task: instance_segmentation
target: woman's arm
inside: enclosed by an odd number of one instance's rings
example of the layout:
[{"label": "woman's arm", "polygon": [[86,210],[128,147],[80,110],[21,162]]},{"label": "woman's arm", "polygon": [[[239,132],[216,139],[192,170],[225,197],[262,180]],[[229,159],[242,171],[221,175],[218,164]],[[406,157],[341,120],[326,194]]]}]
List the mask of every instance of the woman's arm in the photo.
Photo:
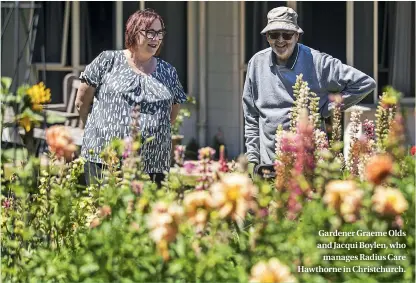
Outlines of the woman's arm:
[{"label": "woman's arm", "polygon": [[172,125],[175,121],[179,112],[180,108],[180,104],[173,104],[172,107],[170,118],[171,123]]},{"label": "woman's arm", "polygon": [[95,88],[86,84],[85,82],[82,82],[79,87],[77,93],[75,104],[80,116],[81,128],[84,128],[85,126],[89,111],[91,105],[93,101],[95,90]]}]

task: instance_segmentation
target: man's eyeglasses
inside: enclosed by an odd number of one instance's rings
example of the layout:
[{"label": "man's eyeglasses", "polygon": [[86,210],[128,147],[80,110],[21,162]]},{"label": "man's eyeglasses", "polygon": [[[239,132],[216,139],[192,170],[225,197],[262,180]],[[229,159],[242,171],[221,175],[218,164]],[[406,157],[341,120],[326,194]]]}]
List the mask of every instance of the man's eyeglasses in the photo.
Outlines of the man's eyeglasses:
[{"label": "man's eyeglasses", "polygon": [[296,33],[292,32],[268,32],[267,34],[268,38],[272,40],[276,40],[276,39],[280,38],[280,34],[284,40],[291,40],[293,36]]},{"label": "man's eyeglasses", "polygon": [[151,29],[149,30],[142,30],[140,31],[145,33],[143,34],[147,37],[145,38],[152,40],[156,38],[156,35],[160,41],[161,40],[165,37],[166,32],[165,30],[161,30],[157,31]]}]

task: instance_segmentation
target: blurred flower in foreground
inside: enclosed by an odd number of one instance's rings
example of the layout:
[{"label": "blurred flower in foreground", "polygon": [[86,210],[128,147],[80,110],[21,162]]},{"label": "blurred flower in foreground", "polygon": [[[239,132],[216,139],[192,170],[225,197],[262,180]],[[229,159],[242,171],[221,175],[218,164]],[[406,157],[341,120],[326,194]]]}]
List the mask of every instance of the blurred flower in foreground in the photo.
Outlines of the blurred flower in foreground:
[{"label": "blurred flower in foreground", "polygon": [[168,205],[167,203],[160,201],[154,205],[151,214],[148,215],[147,224],[150,230],[150,236],[156,244],[157,247],[164,260],[168,260],[169,256],[168,247],[169,243],[175,240],[178,230],[178,226],[182,217],[184,212],[182,207],[176,204],[172,204]]},{"label": "blurred flower in foreground", "polygon": [[59,157],[63,157],[67,160],[72,160],[72,155],[77,149],[76,145],[74,144],[72,139],[69,133],[64,126],[52,126],[46,130],[46,140],[51,152],[55,153]]},{"label": "blurred flower in foreground", "polygon": [[401,214],[408,209],[408,204],[401,191],[391,188],[377,187],[374,194],[372,198],[373,210],[382,215],[395,216]]},{"label": "blurred flower in foreground", "polygon": [[193,191],[185,196],[183,202],[188,219],[191,225],[195,226],[198,233],[204,229],[207,222],[208,214],[211,207],[211,197],[208,191]]},{"label": "blurred flower in foreground", "polygon": [[381,184],[392,171],[393,169],[393,162],[392,158],[388,155],[386,154],[382,154],[384,155],[376,155],[374,156],[367,162],[365,170],[366,179],[376,185]]},{"label": "blurred flower in foreground", "polygon": [[282,264],[278,259],[273,258],[266,262],[262,261],[258,263],[252,267],[251,272],[250,282],[271,282],[278,283],[295,282],[297,281],[294,276],[291,275],[290,270],[287,266]]},{"label": "blurred flower in foreground", "polygon": [[229,216],[240,225],[245,218],[246,214],[249,209],[254,209],[255,205],[254,198],[257,194],[257,187],[254,185],[249,177],[243,174],[237,173],[232,173],[224,176],[222,180],[214,184],[209,188],[212,196],[212,203],[213,207],[217,208],[221,218],[225,218]]},{"label": "blurred flower in foreground", "polygon": [[357,189],[356,185],[354,181],[344,181],[336,180],[328,183],[325,189],[323,200],[328,206],[334,209],[343,217],[345,221],[350,222],[354,222],[358,216],[359,210],[361,207],[362,198],[364,193],[361,190]]}]

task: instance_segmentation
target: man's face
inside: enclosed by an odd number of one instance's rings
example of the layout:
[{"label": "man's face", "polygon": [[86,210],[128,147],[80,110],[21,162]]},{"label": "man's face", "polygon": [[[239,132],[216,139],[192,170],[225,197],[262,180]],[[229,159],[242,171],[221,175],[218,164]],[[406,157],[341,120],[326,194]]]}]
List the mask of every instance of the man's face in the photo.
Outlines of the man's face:
[{"label": "man's face", "polygon": [[293,31],[283,30],[275,30],[267,32],[267,40],[280,61],[287,61],[292,54],[295,46],[299,38],[299,34]]}]

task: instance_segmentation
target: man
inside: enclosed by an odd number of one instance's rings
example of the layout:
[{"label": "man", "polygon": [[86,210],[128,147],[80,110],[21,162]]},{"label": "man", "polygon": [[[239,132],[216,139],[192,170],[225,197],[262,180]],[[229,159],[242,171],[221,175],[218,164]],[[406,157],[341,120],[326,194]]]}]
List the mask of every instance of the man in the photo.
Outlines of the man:
[{"label": "man", "polygon": [[299,35],[304,32],[297,24],[297,14],[293,9],[286,7],[279,7],[271,10],[268,14],[268,23],[261,33],[266,35],[270,47],[255,54],[248,63],[247,73],[243,93],[243,108],[245,120],[246,155],[250,164],[249,168],[251,172],[257,164],[273,164],[275,153],[275,135],[278,125],[282,124],[284,129],[288,129],[290,125],[289,113],[294,103],[293,87],[296,81],[296,76],[303,73],[303,80],[307,81],[311,91],[316,93],[320,99],[319,110],[322,117],[326,118],[331,115],[332,105],[329,101],[329,94],[341,94],[344,99],[343,110],[355,105],[375,89],[376,83],[372,78],[361,72],[324,53],[320,52],[298,43]]}]

